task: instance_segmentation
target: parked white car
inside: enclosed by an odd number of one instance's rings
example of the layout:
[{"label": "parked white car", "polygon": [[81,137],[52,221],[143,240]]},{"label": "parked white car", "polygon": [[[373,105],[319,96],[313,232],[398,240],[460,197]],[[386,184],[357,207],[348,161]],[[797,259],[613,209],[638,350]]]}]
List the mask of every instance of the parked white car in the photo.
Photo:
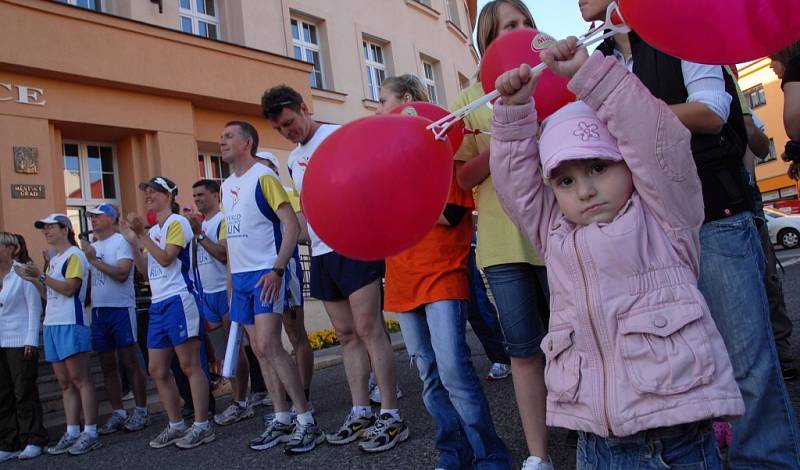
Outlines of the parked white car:
[{"label": "parked white car", "polygon": [[800,243],[800,215],[790,215],[774,209],[768,208],[764,208],[764,212],[767,220],[768,229],[770,238],[773,244],[779,244],[788,249],[797,247]]}]

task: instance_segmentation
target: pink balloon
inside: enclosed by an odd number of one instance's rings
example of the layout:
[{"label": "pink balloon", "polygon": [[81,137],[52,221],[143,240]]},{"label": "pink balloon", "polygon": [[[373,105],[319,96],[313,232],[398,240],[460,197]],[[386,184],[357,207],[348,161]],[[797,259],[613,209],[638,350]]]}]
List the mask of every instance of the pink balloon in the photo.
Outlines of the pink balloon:
[{"label": "pink balloon", "polygon": [[[484,92],[488,93],[494,90],[496,79],[503,73],[525,63],[533,67],[541,62],[539,55],[542,51],[556,42],[551,36],[529,28],[518,30],[505,34],[494,40],[485,53],[480,65],[480,79]],[[575,96],[567,88],[568,79],[554,74],[547,68],[542,74],[534,92],[535,105],[539,122],[566,104],[575,100]]]},{"label": "pink balloon", "polygon": [[619,7],[626,23],[649,44],[663,52],[688,61],[714,65],[722,65],[758,59],[784,48],[800,38],[800,3],[795,0],[619,0]]}]

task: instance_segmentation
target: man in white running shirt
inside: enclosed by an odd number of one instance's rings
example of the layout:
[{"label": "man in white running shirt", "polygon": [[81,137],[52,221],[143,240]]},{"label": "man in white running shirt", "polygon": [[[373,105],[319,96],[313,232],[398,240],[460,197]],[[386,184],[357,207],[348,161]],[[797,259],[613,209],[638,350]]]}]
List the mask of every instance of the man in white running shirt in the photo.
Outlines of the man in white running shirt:
[{"label": "man in white running shirt", "polygon": [[[281,336],[285,299],[286,268],[297,243],[299,224],[286,194],[275,173],[264,165],[256,164],[255,153],[258,146],[258,133],[251,124],[240,121],[227,122],[220,138],[221,159],[231,166],[231,174],[222,184],[222,204],[226,218],[228,258],[231,296],[231,320],[245,326],[253,350],[258,359],[273,402],[275,416],[261,436],[249,442],[252,450],[266,450],[283,442],[287,455],[312,451],[324,438],[303,393],[303,388],[296,364],[282,345]],[[286,396],[287,392],[297,412],[296,425],[292,420]]]},{"label": "man in white running shirt", "polygon": [[[115,227],[118,215],[116,210],[111,204],[102,204],[87,211],[96,240],[92,244],[81,238],[81,246],[90,265],[91,281],[92,347],[98,353],[104,378],[106,394],[113,411],[107,422],[97,432],[102,435],[113,433],[123,428],[127,431],[139,431],[149,424],[150,420],[147,408],[146,383],[137,343],[137,326],[133,280],[133,256],[130,245]],[[118,355],[122,363],[122,369],[128,371],[136,406],[130,418],[123,407],[119,368],[117,362]]]},{"label": "man in white running shirt", "polygon": [[[391,449],[408,437],[408,428],[400,415],[396,394],[384,392],[379,415],[373,415],[370,404],[368,385],[370,369],[374,370],[380,390],[396,390],[395,358],[391,344],[385,332],[381,308],[381,279],[383,275],[383,262],[367,262],[350,259],[337,253],[320,239],[309,223],[308,232],[312,242],[311,295],[323,302],[342,346],[344,361],[353,407],[339,430],[326,438],[330,444],[347,444],[360,438],[359,447],[363,452],[379,452]],[[339,126],[316,123],[311,117],[308,108],[298,92],[282,84],[267,90],[262,97],[262,112],[274,129],[297,146],[289,156],[289,169],[296,193],[301,195],[305,170],[317,147]]]},{"label": "man in white running shirt", "polygon": [[[222,335],[221,348],[217,348],[217,353],[220,357],[225,351],[225,345],[229,335],[230,325],[227,285],[227,252],[226,229],[224,215],[220,209],[220,184],[214,180],[202,179],[192,185],[192,194],[194,203],[198,211],[203,217],[202,222],[190,215],[189,220],[193,230],[196,253],[196,266],[194,271],[198,282],[199,306],[202,315],[209,327],[208,341],[212,341],[212,335]],[[252,417],[254,413],[247,403],[248,363],[241,347],[236,377],[231,380],[232,392],[232,404],[221,413],[214,416],[215,423],[224,426]]]}]

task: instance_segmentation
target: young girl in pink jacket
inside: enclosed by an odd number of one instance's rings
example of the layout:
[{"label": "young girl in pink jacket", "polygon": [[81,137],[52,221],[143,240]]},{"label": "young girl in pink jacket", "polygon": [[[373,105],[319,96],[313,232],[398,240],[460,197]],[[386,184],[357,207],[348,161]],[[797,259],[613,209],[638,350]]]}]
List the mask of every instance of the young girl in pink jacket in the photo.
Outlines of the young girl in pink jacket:
[{"label": "young girl in pink jacket", "polygon": [[722,468],[709,420],[741,415],[744,407],[725,346],[698,288],[699,228],[704,218],[701,189],[690,149],[690,133],[663,102],[654,98],[643,84],[615,60],[577,48],[575,37],[558,43],[542,55],[542,60],[557,74],[572,78],[568,86],[579,98],[545,120],[539,130],[531,95],[539,76],[531,77],[527,64],[504,74],[496,82],[503,99],[494,107],[490,165],[502,207],[545,257],[551,293],[549,333],[541,343],[546,356],[547,424],[579,431],[577,468],[625,469],[682,466],[689,468]]}]

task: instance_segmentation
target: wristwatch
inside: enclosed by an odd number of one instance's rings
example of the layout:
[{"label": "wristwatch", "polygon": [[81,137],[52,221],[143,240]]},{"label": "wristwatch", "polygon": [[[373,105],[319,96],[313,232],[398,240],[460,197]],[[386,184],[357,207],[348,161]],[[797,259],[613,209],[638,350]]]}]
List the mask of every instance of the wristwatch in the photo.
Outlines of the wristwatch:
[{"label": "wristwatch", "polygon": [[204,241],[207,238],[205,234],[201,234],[197,236],[197,241],[200,242]]},{"label": "wristwatch", "polygon": [[41,274],[37,278],[40,283],[44,284],[45,281],[47,277],[45,273]]},{"label": "wristwatch", "polygon": [[273,270],[279,277],[281,277],[283,276],[285,272],[285,268],[280,268],[274,267]]}]

